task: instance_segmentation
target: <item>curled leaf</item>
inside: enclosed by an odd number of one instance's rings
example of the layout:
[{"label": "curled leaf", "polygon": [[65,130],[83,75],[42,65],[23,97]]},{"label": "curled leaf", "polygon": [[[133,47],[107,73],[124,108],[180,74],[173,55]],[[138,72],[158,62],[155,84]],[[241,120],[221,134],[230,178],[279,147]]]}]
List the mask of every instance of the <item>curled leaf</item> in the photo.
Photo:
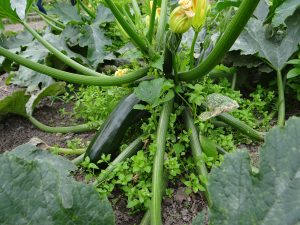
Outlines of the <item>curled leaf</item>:
[{"label": "curled leaf", "polygon": [[239,107],[238,103],[234,100],[228,97],[217,93],[213,93],[213,94],[208,95],[206,100],[207,102],[207,106],[209,111],[205,112],[200,115],[200,119],[204,121],[217,116],[225,112],[229,112]]}]

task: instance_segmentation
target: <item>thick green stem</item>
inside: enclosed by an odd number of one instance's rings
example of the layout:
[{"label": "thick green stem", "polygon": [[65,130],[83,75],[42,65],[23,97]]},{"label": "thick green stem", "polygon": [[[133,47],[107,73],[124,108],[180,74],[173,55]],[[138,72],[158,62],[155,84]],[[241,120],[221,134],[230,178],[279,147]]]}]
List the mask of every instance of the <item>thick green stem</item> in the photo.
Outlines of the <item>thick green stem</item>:
[{"label": "thick green stem", "polygon": [[259,141],[264,141],[264,134],[255,130],[246,124],[228,113],[221,113],[217,118],[223,122],[233,127],[249,137],[254,140]]},{"label": "thick green stem", "polygon": [[93,70],[78,63],[67,56],[61,52],[57,49],[51,44],[41,36],[24,21],[22,21],[22,23],[27,30],[46,48],[59,59],[65,63],[67,65],[80,72],[81,73],[92,76],[98,76],[107,77],[106,75],[99,73]]},{"label": "thick green stem", "polygon": [[95,19],[96,17],[95,13],[94,13],[80,0],[78,0],[80,6],[91,18]]},{"label": "thick green stem", "polygon": [[237,76],[237,72],[234,72],[232,79],[232,83],[231,88],[233,90],[235,90],[236,86]]},{"label": "thick green stem", "polygon": [[35,119],[34,117],[30,116],[27,118],[38,128],[43,131],[51,133],[79,133],[91,131],[96,129],[90,127],[90,125],[86,124],[72,126],[66,127],[51,127],[44,124]]},{"label": "thick green stem", "polygon": [[285,122],[285,103],[284,88],[282,79],[282,75],[280,70],[277,70],[277,77],[278,95],[278,118],[277,125],[280,126],[284,126]]},{"label": "thick green stem", "polygon": [[67,148],[53,147],[49,147],[48,150],[56,153],[68,155],[80,155],[86,152],[86,149],[71,149]]},{"label": "thick green stem", "polygon": [[148,40],[151,45],[153,37],[154,29],[156,14],[157,0],[153,0],[152,9],[150,20],[149,29],[147,35]]},{"label": "thick green stem", "polygon": [[158,50],[164,49],[163,48],[164,41],[164,37],[167,21],[167,14],[168,4],[168,0],[162,0],[161,5],[161,13],[159,17],[159,21],[156,36],[156,41],[158,46]]},{"label": "thick green stem", "polygon": [[[148,207],[148,209],[144,215],[142,219],[142,220],[139,225],[150,225],[151,221],[151,211]],[[162,196],[165,194],[167,186],[168,186],[168,175],[166,171],[164,171],[164,175],[163,176],[164,178],[162,182],[161,183],[161,188],[160,188]]]},{"label": "thick green stem", "polygon": [[53,28],[51,29],[58,31],[58,32],[62,32],[63,30],[63,29],[57,26],[53,23],[47,19],[45,18],[43,18],[44,21],[51,27]]},{"label": "thick green stem", "polygon": [[104,171],[102,171],[98,178],[97,177],[93,184],[96,188],[98,186],[106,180],[108,175],[115,169],[118,164],[124,161],[128,158],[129,158],[135,154],[136,154],[137,151],[141,149],[143,143],[141,137],[138,137],[137,139],[132,142],[129,146],[118,155]]},{"label": "thick green stem", "polygon": [[89,85],[102,86],[115,86],[129,83],[134,81],[147,75],[148,68],[143,68],[137,71],[129,73],[121,77],[114,77],[106,76],[108,77],[98,76],[87,76],[63,71],[46,66],[32,61],[13,53],[6,49],[0,46],[0,55],[10,59],[15,62],[28,68],[41,73],[45,74],[54,78],[72,83],[79,84]]},{"label": "thick green stem", "polygon": [[210,72],[220,61],[226,53],[229,50],[243,30],[249,19],[253,13],[256,7],[260,0],[243,0],[237,13],[233,18],[226,29],[224,33],[220,39],[217,43],[215,47],[205,60],[195,68],[189,71],[180,73],[179,75],[179,79],[185,81],[190,81],[201,78]]},{"label": "thick green stem", "polygon": [[84,155],[86,154],[81,154],[81,155],[72,160],[72,163],[76,164],[74,165],[79,165],[84,159]]},{"label": "thick green stem", "polygon": [[118,8],[117,7],[113,2],[112,0],[105,0],[105,1],[120,24],[130,37],[137,46],[141,49],[143,53],[148,54],[149,52],[148,46],[144,40],[140,38],[140,36],[137,32],[126,20],[122,15]]},{"label": "thick green stem", "polygon": [[194,58],[194,54],[195,46],[199,33],[199,31],[195,31],[191,47],[190,52],[190,69],[193,69],[195,65]]},{"label": "thick green stem", "polygon": [[[185,109],[183,113],[184,113],[184,117],[185,125],[186,129],[191,132],[189,136],[192,153],[194,162],[195,162],[197,174],[208,178],[208,174],[206,166],[204,160],[202,150],[200,143],[199,136],[198,132],[194,124],[194,120],[191,113],[188,109]],[[205,185],[204,183],[205,191],[205,196],[207,200],[209,206],[211,206],[211,202],[206,183]]]},{"label": "thick green stem", "polygon": [[135,14],[139,19],[141,17],[141,13],[140,9],[136,0],[132,0],[133,9],[135,13]]},{"label": "thick green stem", "polygon": [[152,186],[152,196],[150,208],[151,212],[151,225],[162,225],[162,215],[161,204],[162,198],[161,185],[163,181],[163,169],[165,149],[166,142],[166,138],[169,122],[170,115],[172,111],[173,107],[173,99],[165,103],[164,103],[161,115],[159,121],[157,132],[157,137],[156,144],[157,148],[155,156],[153,165]]},{"label": "thick green stem", "polygon": [[59,21],[46,14],[44,14],[37,9],[38,8],[33,7],[32,9],[39,15],[44,19],[46,19],[52,22],[53,23],[54,23],[58,26],[63,29],[65,28],[65,25]]}]

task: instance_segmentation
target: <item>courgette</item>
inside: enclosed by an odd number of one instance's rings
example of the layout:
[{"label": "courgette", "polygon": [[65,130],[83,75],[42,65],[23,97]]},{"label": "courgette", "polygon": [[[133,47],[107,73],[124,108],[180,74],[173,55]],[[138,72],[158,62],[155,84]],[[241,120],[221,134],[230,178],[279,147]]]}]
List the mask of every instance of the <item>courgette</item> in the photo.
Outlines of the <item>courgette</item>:
[{"label": "courgette", "polygon": [[125,133],[128,129],[128,128],[147,114],[147,112],[145,111],[134,109],[135,105],[142,102],[133,93],[128,96],[122,99],[109,116],[104,123],[99,131],[89,145],[86,152],[85,157],[89,157],[91,162],[97,163],[101,158],[102,154],[111,154],[111,159],[114,159],[117,155],[120,145]]}]

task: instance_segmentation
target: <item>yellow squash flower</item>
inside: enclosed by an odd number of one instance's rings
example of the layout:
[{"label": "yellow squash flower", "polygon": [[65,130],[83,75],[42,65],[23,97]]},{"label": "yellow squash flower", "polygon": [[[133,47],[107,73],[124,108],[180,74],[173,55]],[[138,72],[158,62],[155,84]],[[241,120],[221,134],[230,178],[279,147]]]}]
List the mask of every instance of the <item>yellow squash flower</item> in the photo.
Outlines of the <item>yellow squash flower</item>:
[{"label": "yellow squash flower", "polygon": [[125,74],[130,70],[126,68],[124,69],[118,69],[115,73],[114,75],[117,77],[121,77],[125,75]]},{"label": "yellow squash flower", "polygon": [[193,0],[193,11],[195,14],[192,21],[192,26],[195,31],[200,31],[201,27],[204,25],[207,13],[209,9],[209,4],[208,0]]},{"label": "yellow squash flower", "polygon": [[192,7],[193,5],[191,0],[180,0],[179,2],[179,6],[174,9],[171,13],[169,20],[169,25],[172,32],[180,34],[184,33],[190,28],[192,24],[192,20],[195,14]]}]

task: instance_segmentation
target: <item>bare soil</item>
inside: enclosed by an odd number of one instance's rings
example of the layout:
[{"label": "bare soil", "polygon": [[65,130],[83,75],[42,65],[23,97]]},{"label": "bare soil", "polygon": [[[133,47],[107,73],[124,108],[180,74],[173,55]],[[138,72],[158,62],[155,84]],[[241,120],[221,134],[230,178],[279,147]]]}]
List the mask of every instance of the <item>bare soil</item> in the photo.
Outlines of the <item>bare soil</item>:
[{"label": "bare soil", "polygon": [[[18,32],[25,30],[24,29],[23,25],[19,24],[6,24],[5,27],[5,31],[9,31]],[[37,30],[40,30],[44,28],[45,26],[46,28],[46,23],[43,21],[34,21],[30,22],[31,27]]]}]

